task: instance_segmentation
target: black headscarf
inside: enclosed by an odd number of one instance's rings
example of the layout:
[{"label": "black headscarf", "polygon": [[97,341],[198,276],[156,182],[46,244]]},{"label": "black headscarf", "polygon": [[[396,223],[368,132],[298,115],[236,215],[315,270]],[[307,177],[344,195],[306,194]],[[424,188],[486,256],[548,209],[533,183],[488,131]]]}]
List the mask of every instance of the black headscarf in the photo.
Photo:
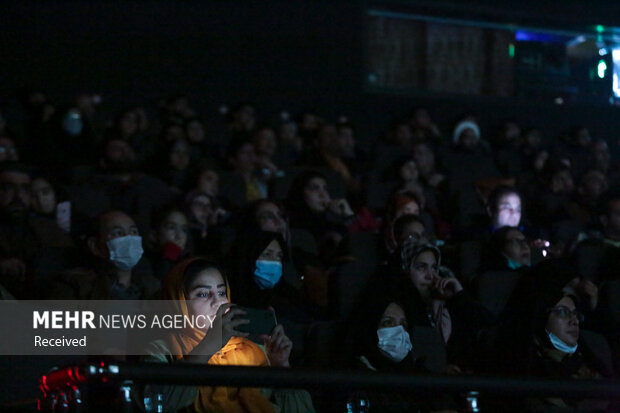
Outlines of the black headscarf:
[{"label": "black headscarf", "polygon": [[283,250],[285,261],[287,257],[286,245],[282,237],[279,233],[250,229],[240,234],[231,249],[229,260],[229,271],[228,271],[230,283],[235,296],[235,302],[239,304],[254,307],[264,307],[273,303],[271,301],[276,290],[279,290],[282,284],[282,278],[273,289],[260,289],[254,280],[254,274],[256,267],[256,262],[261,254],[273,240],[277,241]]},{"label": "black headscarf", "polygon": [[411,371],[414,366],[411,353],[400,362],[393,361],[381,353],[378,344],[377,328],[382,317],[389,304],[396,303],[405,311],[406,317],[411,326],[411,317],[405,304],[405,297],[396,286],[392,286],[378,279],[376,282],[368,286],[358,303],[357,307],[349,321],[348,325],[345,348],[349,358],[358,358],[362,356],[366,357],[372,366],[380,370],[404,370]]}]

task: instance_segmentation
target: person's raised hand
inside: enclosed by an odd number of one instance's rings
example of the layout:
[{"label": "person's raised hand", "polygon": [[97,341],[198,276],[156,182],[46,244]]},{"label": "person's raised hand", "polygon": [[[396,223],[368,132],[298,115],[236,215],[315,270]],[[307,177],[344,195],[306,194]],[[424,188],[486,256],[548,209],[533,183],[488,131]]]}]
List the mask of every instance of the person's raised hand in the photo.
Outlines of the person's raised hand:
[{"label": "person's raised hand", "polygon": [[434,281],[434,289],[435,293],[439,298],[447,300],[450,299],[463,290],[462,286],[458,279],[453,277],[446,278],[437,276]]},{"label": "person's raised hand", "polygon": [[263,335],[261,336],[264,340],[265,349],[271,365],[277,367],[290,367],[289,360],[293,345],[292,341],[286,335],[282,325],[278,324],[272,331],[271,335]]},{"label": "person's raised hand", "polygon": [[221,330],[222,340],[222,346],[226,344],[232,336],[243,337],[247,337],[249,333],[238,331],[237,328],[242,325],[249,324],[249,320],[242,317],[246,312],[239,307],[231,303],[225,303],[219,307],[214,319],[211,320],[211,330],[216,334]]},{"label": "person's raised hand", "polygon": [[343,199],[332,199],[328,205],[329,209],[333,214],[344,217],[348,217],[354,215],[354,213],[349,204],[347,200],[343,198]]}]

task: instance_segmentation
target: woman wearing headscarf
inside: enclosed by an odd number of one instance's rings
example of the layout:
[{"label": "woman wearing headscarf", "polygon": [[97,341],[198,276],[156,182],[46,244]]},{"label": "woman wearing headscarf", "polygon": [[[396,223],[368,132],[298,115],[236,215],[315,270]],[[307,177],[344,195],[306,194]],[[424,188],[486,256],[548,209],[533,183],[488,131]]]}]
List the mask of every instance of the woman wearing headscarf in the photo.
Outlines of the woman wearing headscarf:
[{"label": "woman wearing headscarf", "polygon": [[[498,364],[503,374],[509,373],[531,377],[555,379],[597,379],[611,375],[610,362],[606,363],[581,340],[581,330],[584,319],[583,313],[578,309],[579,299],[565,290],[555,279],[542,279],[537,283],[531,284],[527,293],[523,293],[518,301],[513,301],[513,318],[503,324],[498,347],[501,351]],[[518,411],[541,412],[573,412],[616,411],[606,410],[608,403],[604,401],[583,401],[558,398],[530,398],[517,407]]]},{"label": "woman wearing headscarf", "polygon": [[[237,330],[249,321],[243,318],[244,311],[230,303],[230,290],[226,280],[217,266],[203,258],[192,258],[177,264],[163,280],[163,298],[171,301],[174,312],[189,317],[206,316],[211,323],[196,324],[195,328],[190,326],[181,332],[173,332],[165,339],[152,342],[149,346],[146,361],[166,363],[184,362],[205,365],[270,366],[290,367],[288,360],[292,345],[280,324],[265,339],[264,348],[244,337],[248,335]],[[160,390],[163,397],[164,411],[217,412],[299,412],[313,411],[311,400],[307,392],[290,390],[275,391],[255,388],[164,386]]]},{"label": "woman wearing headscarf", "polygon": [[[407,304],[408,297],[397,286],[378,281],[369,285],[347,323],[345,346],[346,350],[342,352],[349,358],[343,362],[348,367],[360,370],[386,373],[425,374],[429,373],[424,364],[424,360],[416,360],[413,351],[413,347],[420,344],[414,342],[410,336],[413,326],[409,323],[414,319]],[[356,392],[349,394],[349,403],[369,405],[371,412],[394,412],[413,411],[420,412],[435,411],[452,407],[451,401],[443,397],[434,397],[425,399],[419,395],[412,396],[412,394],[375,392]]]},{"label": "woman wearing headscarf", "polygon": [[441,253],[437,247],[413,237],[404,242],[400,250],[400,268],[394,270],[399,270],[401,288],[407,297],[406,302],[412,318],[410,324],[414,326],[423,326],[435,329],[445,345],[447,362],[449,366],[449,373],[475,369],[479,367],[478,351],[480,332],[494,323],[494,316],[480,304],[473,299],[450,270],[441,266]]},{"label": "woman wearing headscarf", "polygon": [[304,299],[302,292],[283,280],[284,263],[288,260],[288,252],[285,241],[280,233],[255,229],[250,229],[241,233],[232,247],[228,261],[231,286],[236,293],[236,302],[241,305],[259,308],[273,307],[280,318],[284,320],[293,319],[300,321],[307,318],[304,305]]}]

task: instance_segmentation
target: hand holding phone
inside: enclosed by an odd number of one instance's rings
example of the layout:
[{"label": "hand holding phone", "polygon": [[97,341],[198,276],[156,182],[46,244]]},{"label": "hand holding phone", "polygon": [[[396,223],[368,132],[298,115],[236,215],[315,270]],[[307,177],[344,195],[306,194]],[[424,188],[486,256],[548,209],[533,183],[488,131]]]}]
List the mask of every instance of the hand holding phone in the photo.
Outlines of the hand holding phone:
[{"label": "hand holding phone", "polygon": [[248,337],[249,339],[258,343],[263,344],[263,340],[262,336],[268,336],[272,334],[277,324],[277,320],[273,311],[265,309],[245,308],[239,307],[240,310],[244,312],[243,318],[249,320],[249,323],[238,326],[237,330],[244,333],[248,333]]}]

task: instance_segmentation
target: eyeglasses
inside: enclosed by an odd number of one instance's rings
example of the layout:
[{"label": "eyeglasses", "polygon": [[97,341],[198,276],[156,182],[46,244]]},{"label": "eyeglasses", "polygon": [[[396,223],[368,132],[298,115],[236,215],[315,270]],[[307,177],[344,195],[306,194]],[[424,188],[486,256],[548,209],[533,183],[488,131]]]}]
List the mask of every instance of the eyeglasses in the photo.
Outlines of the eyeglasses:
[{"label": "eyeglasses", "polygon": [[584,315],[579,310],[575,309],[576,310],[571,310],[567,307],[563,306],[559,306],[551,308],[547,311],[553,314],[562,319],[569,319],[574,316],[581,324],[584,320]]}]

